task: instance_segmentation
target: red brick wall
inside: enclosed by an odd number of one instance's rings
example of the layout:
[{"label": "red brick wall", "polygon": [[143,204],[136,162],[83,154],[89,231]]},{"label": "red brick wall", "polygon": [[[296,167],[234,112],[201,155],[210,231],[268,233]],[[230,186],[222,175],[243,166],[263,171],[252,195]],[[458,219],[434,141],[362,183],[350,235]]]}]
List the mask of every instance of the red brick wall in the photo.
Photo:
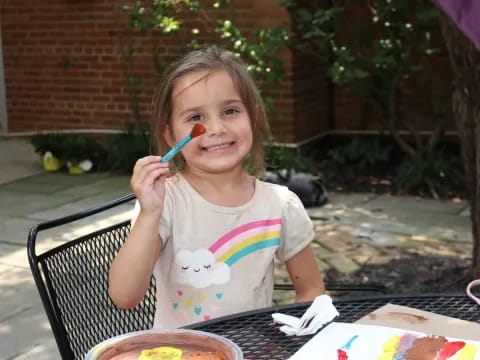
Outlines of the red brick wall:
[{"label": "red brick wall", "polygon": [[[120,51],[120,35],[125,29],[123,19],[118,10],[120,6],[134,0],[6,0],[1,5],[1,21],[9,132],[17,132],[60,129],[123,129],[131,119],[130,103],[124,73],[124,64]],[[289,20],[287,12],[272,0],[243,0],[238,3],[235,14],[237,24],[247,31],[262,26],[274,25]],[[140,97],[141,116],[144,121],[149,121],[150,102],[158,75],[154,67],[151,54],[152,44],[150,36],[135,36],[133,42],[138,51],[135,60],[136,77],[142,79],[143,87]],[[199,21],[192,19],[186,22],[185,31],[175,35],[162,37],[160,63],[165,64],[183,53],[190,36],[188,25],[198,27],[205,33]],[[277,113],[272,122],[286,123],[293,122],[292,111]],[[281,98],[290,98],[292,83],[278,87],[277,92]],[[212,34],[204,34],[203,39],[216,39]],[[226,8],[223,15],[231,14]],[[278,134],[278,128],[274,123],[273,127]]]},{"label": "red brick wall", "polygon": [[295,52],[293,59],[293,76],[294,100],[295,104],[294,109],[294,127],[295,137],[299,142],[303,139],[309,139],[330,129],[331,99],[331,91],[329,87],[329,82],[326,74],[324,62],[318,57],[302,55],[301,53]]},{"label": "red brick wall", "polygon": [[[129,0],[3,0],[0,9],[9,132],[17,132],[61,129],[123,129],[132,119],[129,96],[124,73],[124,63],[120,50],[124,23],[118,9]],[[272,128],[278,141],[298,142],[330,129],[340,130],[344,129],[361,130],[378,128],[378,123],[364,121],[361,116],[361,106],[358,100],[336,87],[334,94],[333,110],[329,108],[329,92],[324,69],[319,61],[294,51],[283,55],[287,72],[286,81],[272,92],[277,102],[277,111],[271,115]],[[288,13],[273,0],[243,0],[233,2],[236,7],[234,20],[242,29],[249,30],[290,20]],[[135,36],[133,42],[139,53],[135,56],[135,76],[142,80],[142,90],[139,98],[142,120],[148,122],[150,103],[158,74],[154,67],[151,54],[152,44],[150,37]],[[204,39],[215,39],[214,35],[208,33],[198,20],[192,19],[185,23],[185,30],[172,36],[161,37],[160,62],[164,65],[185,51],[184,44],[190,40],[190,26],[200,27]],[[429,91],[449,91],[449,68],[446,56],[442,55],[435,60],[432,70],[435,82]],[[434,122],[426,109],[424,100],[416,95],[407,95],[402,101],[405,107],[417,114],[419,127],[427,129]],[[331,111],[334,115],[335,123],[331,125]],[[425,99],[432,94],[425,90]],[[231,14],[227,7],[223,15]]]},{"label": "red brick wall", "polygon": [[2,6],[1,16],[3,43],[4,67],[6,87],[9,131],[14,132],[37,130],[77,128],[110,128],[124,124],[129,118],[128,101],[123,85],[122,64],[115,35],[117,27],[112,16],[112,5],[107,1],[10,1]]}]

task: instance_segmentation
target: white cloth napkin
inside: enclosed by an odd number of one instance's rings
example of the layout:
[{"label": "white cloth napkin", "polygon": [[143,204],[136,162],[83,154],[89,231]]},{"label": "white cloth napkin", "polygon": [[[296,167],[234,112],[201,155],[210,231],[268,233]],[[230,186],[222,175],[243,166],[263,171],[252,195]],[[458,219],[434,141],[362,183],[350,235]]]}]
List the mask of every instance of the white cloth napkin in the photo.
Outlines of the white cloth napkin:
[{"label": "white cloth napkin", "polygon": [[333,320],[339,313],[333,304],[330,296],[326,295],[322,295],[315,298],[311,305],[302,316],[300,319],[296,317],[280,313],[272,313],[273,322],[283,325],[278,329],[288,335],[298,335],[296,336],[309,335],[315,333],[326,324]]}]

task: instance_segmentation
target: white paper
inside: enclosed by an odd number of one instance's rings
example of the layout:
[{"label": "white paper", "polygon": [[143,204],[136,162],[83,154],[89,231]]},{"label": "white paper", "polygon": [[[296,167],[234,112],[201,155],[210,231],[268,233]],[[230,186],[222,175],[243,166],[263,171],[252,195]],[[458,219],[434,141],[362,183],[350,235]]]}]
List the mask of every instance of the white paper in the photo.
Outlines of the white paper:
[{"label": "white paper", "polygon": [[[380,326],[333,322],[324,328],[293,355],[289,360],[339,360],[338,351],[340,349],[346,352],[348,356],[348,360],[373,360],[379,359],[384,352],[384,344],[393,336],[401,336],[407,334],[411,334],[420,337],[428,336],[423,333],[403,330],[399,329]],[[476,353],[473,357],[461,357],[461,350],[447,359],[458,360],[465,359],[480,360],[480,341],[475,341],[465,340],[465,346],[471,347],[474,346],[478,349]],[[446,337],[450,341],[461,341],[463,340]],[[402,355],[401,359],[405,359]]]}]

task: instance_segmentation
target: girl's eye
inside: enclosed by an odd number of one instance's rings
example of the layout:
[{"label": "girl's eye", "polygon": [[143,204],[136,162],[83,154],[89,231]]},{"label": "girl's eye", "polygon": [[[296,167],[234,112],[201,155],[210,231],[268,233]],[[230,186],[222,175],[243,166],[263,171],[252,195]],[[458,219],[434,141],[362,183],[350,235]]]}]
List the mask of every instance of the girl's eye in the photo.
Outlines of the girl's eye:
[{"label": "girl's eye", "polygon": [[226,115],[232,115],[238,113],[239,111],[235,109],[231,108],[230,109],[226,109],[225,112]]},{"label": "girl's eye", "polygon": [[187,119],[190,121],[199,121],[203,119],[203,116],[199,114],[195,114],[191,116]]}]

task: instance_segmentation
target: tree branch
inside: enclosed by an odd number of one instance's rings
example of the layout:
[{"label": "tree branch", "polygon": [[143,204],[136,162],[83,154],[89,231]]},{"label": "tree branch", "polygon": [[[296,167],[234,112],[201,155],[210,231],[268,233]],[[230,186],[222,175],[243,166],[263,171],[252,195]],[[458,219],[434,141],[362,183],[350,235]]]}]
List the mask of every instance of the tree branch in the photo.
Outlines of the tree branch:
[{"label": "tree branch", "polygon": [[396,99],[396,90],[399,80],[400,74],[398,71],[394,76],[390,88],[389,92],[386,119],[387,126],[392,135],[401,149],[409,155],[413,157],[417,155],[417,153],[414,148],[410,145],[401,137],[397,128],[395,125],[398,120],[397,114]]}]

